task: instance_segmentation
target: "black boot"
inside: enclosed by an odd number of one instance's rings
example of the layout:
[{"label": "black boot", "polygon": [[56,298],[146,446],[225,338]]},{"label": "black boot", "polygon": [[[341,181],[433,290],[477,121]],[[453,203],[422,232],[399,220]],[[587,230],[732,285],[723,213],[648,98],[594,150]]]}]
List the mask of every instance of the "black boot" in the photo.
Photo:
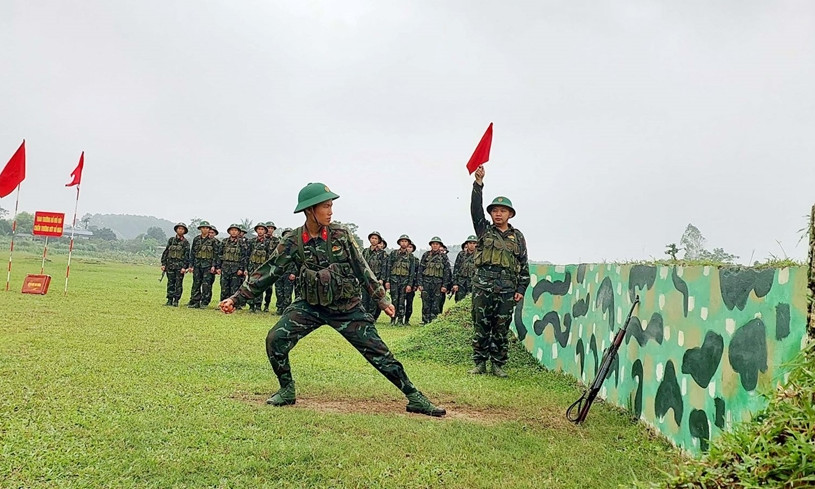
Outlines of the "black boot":
[{"label": "black boot", "polygon": [[269,312],[269,306],[267,303],[265,306],[264,304],[263,312]]},{"label": "black boot", "polygon": [[166,304],[165,302],[165,306],[173,306],[173,300],[169,298],[168,297]]}]

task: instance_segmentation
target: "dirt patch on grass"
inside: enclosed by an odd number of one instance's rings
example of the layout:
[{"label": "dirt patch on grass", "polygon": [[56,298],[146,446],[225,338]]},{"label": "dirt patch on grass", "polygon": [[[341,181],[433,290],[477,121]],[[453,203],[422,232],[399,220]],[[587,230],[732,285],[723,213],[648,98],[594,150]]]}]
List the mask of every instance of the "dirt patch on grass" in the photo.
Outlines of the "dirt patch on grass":
[{"label": "dirt patch on grass", "polygon": [[[407,413],[405,409],[406,401],[402,399],[394,400],[360,399],[342,399],[298,396],[295,404],[281,409],[289,409],[308,410],[325,413],[350,414],[383,414],[425,418],[444,422],[456,420],[491,425],[508,422],[517,422],[539,428],[546,428],[562,430],[570,430],[575,426],[565,420],[562,412],[544,411],[533,415],[527,412],[519,412],[503,407],[481,407],[459,404],[454,399],[432,399],[440,406],[446,409],[447,413],[444,417],[436,418],[413,413]],[[236,393],[230,398],[258,406],[266,406],[267,395]]]}]

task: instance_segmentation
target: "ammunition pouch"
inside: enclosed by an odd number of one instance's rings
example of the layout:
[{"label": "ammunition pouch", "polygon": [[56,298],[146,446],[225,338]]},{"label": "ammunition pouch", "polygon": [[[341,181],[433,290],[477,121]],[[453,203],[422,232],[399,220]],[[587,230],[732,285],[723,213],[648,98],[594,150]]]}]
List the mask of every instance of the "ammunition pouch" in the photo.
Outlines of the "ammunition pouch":
[{"label": "ammunition pouch", "polygon": [[241,258],[240,245],[236,242],[233,246],[230,242],[230,244],[225,244],[223,250],[222,257],[222,261],[239,262]]},{"label": "ammunition pouch", "polygon": [[359,296],[359,288],[358,281],[353,275],[350,265],[345,263],[341,264],[332,263],[326,268],[319,270],[313,270],[305,266],[302,267],[297,283],[301,290],[301,295],[307,303],[326,307],[334,305],[338,302],[346,301]]},{"label": "ammunition pouch", "polygon": [[393,266],[391,270],[391,275],[402,276],[409,276],[410,272],[410,265],[408,259],[401,259],[397,258],[395,261]]},{"label": "ammunition pouch", "polygon": [[196,259],[207,260],[211,260],[214,256],[214,250],[212,244],[207,244],[201,246],[196,253],[195,256]]},{"label": "ammunition pouch", "polygon": [[443,278],[444,274],[444,266],[440,261],[431,259],[427,263],[424,269],[423,274],[424,276],[438,278]]},{"label": "ammunition pouch", "polygon": [[480,266],[488,265],[495,266],[510,270],[516,273],[520,272],[520,264],[516,256],[520,253],[520,248],[517,242],[513,240],[503,239],[500,235],[488,234],[483,237],[482,244],[482,249],[476,252],[475,265]]},{"label": "ammunition pouch", "polygon": [[168,252],[168,258],[175,260],[179,260],[184,258],[183,246],[179,242],[170,246]]},{"label": "ammunition pouch", "polygon": [[250,256],[249,261],[254,264],[261,264],[265,262],[267,258],[267,254],[265,250],[261,249],[255,249]]}]

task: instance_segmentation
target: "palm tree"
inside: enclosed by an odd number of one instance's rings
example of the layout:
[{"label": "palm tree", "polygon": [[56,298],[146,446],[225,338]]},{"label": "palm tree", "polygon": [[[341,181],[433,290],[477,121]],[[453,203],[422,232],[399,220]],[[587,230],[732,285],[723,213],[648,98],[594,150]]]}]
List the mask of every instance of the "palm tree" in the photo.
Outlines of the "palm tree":
[{"label": "palm tree", "polygon": [[197,217],[195,217],[190,220],[189,225],[189,229],[197,229],[202,219]]},{"label": "palm tree", "polygon": [[245,229],[248,231],[252,229],[251,227],[253,223],[252,219],[246,218],[242,218],[244,219],[241,219],[240,223],[243,227]]}]

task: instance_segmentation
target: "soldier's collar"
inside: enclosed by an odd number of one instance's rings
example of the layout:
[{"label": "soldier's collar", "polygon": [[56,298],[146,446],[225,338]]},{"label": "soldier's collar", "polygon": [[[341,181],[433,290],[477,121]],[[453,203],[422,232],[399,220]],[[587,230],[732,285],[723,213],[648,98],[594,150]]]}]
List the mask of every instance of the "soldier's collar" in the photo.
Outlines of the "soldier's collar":
[{"label": "soldier's collar", "polygon": [[[312,239],[306,227],[304,226],[303,228],[302,239],[304,243],[308,242]],[[323,226],[321,230],[320,235],[321,238],[325,241],[327,241],[328,235],[328,231],[327,227]]]}]

